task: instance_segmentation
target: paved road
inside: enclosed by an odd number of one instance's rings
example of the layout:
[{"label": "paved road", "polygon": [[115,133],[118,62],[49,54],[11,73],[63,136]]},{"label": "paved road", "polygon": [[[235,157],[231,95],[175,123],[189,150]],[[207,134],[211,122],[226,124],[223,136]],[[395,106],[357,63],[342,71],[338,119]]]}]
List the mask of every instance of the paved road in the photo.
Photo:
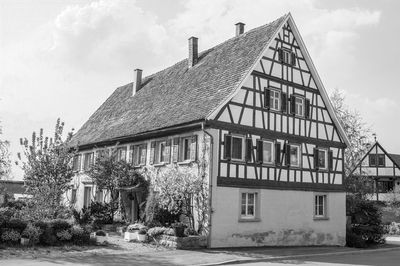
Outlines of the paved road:
[{"label": "paved road", "polygon": [[325,266],[342,266],[346,265],[367,266],[400,266],[400,250],[392,250],[390,251],[377,251],[368,253],[364,253],[341,255],[333,255],[301,259],[291,260],[283,260],[268,262],[256,262],[252,263],[236,264],[237,265],[259,266],[263,265],[268,266],[290,266],[294,265],[299,266],[314,266],[318,265]]}]

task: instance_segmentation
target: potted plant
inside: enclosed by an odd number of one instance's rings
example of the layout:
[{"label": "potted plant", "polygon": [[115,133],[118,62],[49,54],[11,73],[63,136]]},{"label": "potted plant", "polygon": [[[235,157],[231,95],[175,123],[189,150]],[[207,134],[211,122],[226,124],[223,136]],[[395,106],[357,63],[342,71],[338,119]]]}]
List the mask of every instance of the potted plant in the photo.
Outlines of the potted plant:
[{"label": "potted plant", "polygon": [[185,236],[184,231],[186,227],[186,224],[185,224],[181,222],[176,222],[172,224],[172,228],[174,228],[175,234],[175,236],[179,237],[183,237]]},{"label": "potted plant", "polygon": [[140,242],[142,242],[146,241],[147,235],[147,229],[143,227],[144,228],[141,228],[138,232],[137,236],[137,240]]}]

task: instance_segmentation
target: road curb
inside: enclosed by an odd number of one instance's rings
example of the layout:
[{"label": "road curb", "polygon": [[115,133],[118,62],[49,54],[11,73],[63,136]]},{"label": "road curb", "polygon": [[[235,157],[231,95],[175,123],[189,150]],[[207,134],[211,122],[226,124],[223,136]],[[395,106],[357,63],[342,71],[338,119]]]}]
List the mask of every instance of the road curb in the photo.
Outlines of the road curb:
[{"label": "road curb", "polygon": [[400,247],[393,247],[389,248],[382,248],[376,249],[358,250],[347,251],[333,252],[324,253],[304,254],[296,255],[282,256],[278,256],[267,258],[242,259],[237,259],[229,260],[221,262],[214,263],[200,264],[196,264],[194,265],[201,266],[208,266],[234,264],[242,263],[261,262],[273,261],[277,260],[292,259],[312,257],[326,256],[335,255],[344,255],[359,254],[372,253],[381,251],[385,251],[400,250]]}]

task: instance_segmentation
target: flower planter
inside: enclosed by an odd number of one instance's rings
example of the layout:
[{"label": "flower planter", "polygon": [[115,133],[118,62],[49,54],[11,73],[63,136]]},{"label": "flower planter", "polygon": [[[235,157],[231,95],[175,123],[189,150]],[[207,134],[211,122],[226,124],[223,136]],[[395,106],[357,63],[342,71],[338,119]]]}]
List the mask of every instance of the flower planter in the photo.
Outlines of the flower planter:
[{"label": "flower planter", "polygon": [[30,240],[28,239],[30,238],[26,238],[22,237],[21,240],[21,245],[25,246],[29,245]]},{"label": "flower planter", "polygon": [[132,232],[125,232],[124,235],[124,240],[127,241],[138,240],[138,231],[140,230],[136,230]]},{"label": "flower planter", "polygon": [[137,235],[137,239],[139,242],[143,242],[146,241],[147,237],[147,235],[145,234],[139,234]]}]

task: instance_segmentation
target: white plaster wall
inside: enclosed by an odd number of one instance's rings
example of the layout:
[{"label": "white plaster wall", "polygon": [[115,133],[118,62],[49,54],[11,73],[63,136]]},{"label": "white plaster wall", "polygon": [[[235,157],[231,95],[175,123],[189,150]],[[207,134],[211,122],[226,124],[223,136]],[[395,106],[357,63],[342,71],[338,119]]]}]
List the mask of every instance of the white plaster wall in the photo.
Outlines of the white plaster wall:
[{"label": "white plaster wall", "polygon": [[307,245],[336,245],[343,246],[345,243],[345,193],[326,193],[328,198],[328,220],[314,220],[313,216],[315,192],[259,189],[260,205],[260,222],[239,222],[239,202],[240,188],[218,187],[214,189],[213,200],[212,230],[211,247],[244,246],[284,246]]}]

